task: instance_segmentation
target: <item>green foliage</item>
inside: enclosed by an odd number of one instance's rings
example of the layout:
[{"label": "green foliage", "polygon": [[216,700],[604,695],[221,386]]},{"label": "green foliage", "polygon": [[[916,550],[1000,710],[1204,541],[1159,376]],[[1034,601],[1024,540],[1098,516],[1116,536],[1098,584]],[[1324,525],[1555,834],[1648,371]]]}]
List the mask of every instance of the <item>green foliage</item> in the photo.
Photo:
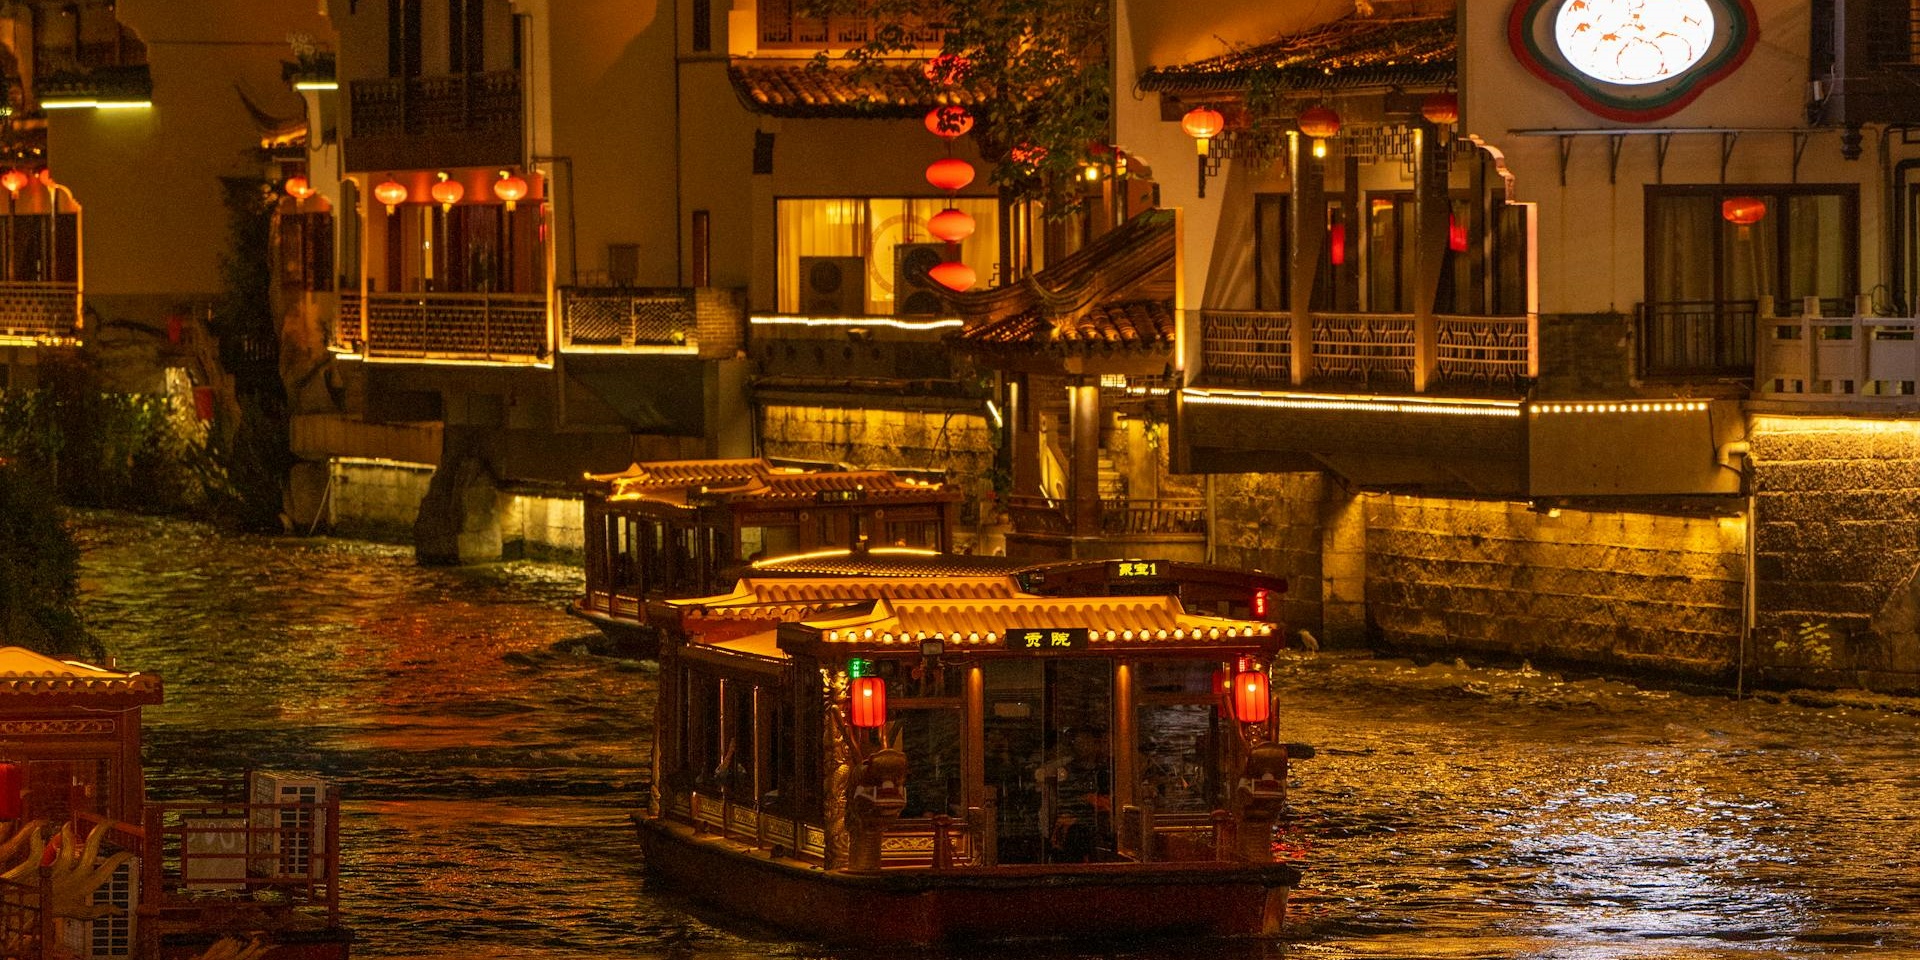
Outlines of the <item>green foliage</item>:
[{"label": "green foliage", "polygon": [[1835,632],[1828,622],[1803,621],[1796,629],[1793,634],[1774,643],[1774,652],[1783,660],[1796,662],[1815,668],[1825,668],[1833,666]]},{"label": "green foliage", "polygon": [[223,178],[224,198],[229,216],[229,248],[222,262],[223,290],[209,325],[222,344],[221,362],[233,377],[241,417],[215,437],[215,452],[231,481],[231,501],[224,514],[248,530],[273,531],[282,530],[283,487],[294,460],[290,450],[289,407],[278,367],[279,324],[272,305],[272,213],[276,199],[268,182],[251,178]]},{"label": "green foliage", "polygon": [[98,659],[104,651],[82,624],[76,611],[79,551],[61,518],[58,504],[49,487],[26,468],[8,461],[0,461],[0,643],[21,646],[48,654]]},{"label": "green foliage", "polygon": [[[976,120],[971,134],[983,158],[993,165],[991,178],[1012,199],[1045,199],[1056,214],[1072,206],[1082,165],[1110,160],[1103,152],[1111,138],[1112,73],[1106,46],[1110,28],[1110,9],[1100,0],[946,0],[931,17],[923,0],[803,0],[801,7],[813,14],[870,15],[877,24],[869,41],[843,55],[855,71],[878,72],[887,58],[950,56],[955,82],[975,92],[983,101],[968,108]],[[938,48],[917,45],[913,36],[929,20],[945,30]],[[944,86],[934,79],[920,78],[929,100]]]}]

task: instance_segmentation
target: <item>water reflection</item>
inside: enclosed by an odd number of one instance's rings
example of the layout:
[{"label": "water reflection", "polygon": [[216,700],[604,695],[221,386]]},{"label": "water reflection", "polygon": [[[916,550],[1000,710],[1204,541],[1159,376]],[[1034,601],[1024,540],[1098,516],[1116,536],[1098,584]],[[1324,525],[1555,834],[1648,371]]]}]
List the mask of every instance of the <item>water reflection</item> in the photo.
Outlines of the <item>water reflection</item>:
[{"label": "water reflection", "polygon": [[[885,956],[995,960],[1405,957],[1578,959],[1920,956],[1920,720],[1908,714],[1664,694],[1609,682],[1562,683],[1533,672],[1453,669],[1325,656],[1294,661],[1278,677],[1284,738],[1316,745],[1319,758],[1295,763],[1297,822],[1284,838],[1309,867],[1285,944],[1051,944],[886,952]],[[85,614],[123,663],[164,676],[168,703],[148,712],[150,791],[160,798],[207,795],[205,782],[236,783],[247,766],[321,774],[345,792],[343,906],[360,932],[359,956],[442,958],[733,958],[845,956],[708,913],[642,881],[626,815],[644,791],[654,682],[653,666],[594,655],[592,632],[559,610],[579,584],[571,569],[528,563],[455,571],[417,568],[405,549],[337,541],[224,536],[192,523],[104,514],[83,518]]]}]

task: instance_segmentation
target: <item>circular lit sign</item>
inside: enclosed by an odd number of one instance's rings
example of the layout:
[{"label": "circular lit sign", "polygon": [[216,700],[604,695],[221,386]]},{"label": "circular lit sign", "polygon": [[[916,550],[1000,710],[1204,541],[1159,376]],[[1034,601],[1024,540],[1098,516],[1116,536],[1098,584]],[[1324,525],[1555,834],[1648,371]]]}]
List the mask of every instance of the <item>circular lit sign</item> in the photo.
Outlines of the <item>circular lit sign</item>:
[{"label": "circular lit sign", "polygon": [[1538,76],[1563,90],[1589,111],[1613,120],[1634,121],[1657,119],[1676,112],[1746,59],[1758,35],[1750,0],[1517,0],[1509,21],[1509,41],[1517,58]]}]

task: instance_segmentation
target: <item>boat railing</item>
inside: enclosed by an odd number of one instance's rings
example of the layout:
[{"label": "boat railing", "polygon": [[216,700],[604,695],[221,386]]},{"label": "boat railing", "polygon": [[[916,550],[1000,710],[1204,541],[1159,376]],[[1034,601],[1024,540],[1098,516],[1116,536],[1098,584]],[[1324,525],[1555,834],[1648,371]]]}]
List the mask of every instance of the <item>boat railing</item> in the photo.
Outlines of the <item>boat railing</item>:
[{"label": "boat railing", "polygon": [[1188,862],[1233,859],[1234,841],[1234,824],[1231,816],[1224,810],[1163,812],[1129,804],[1122,808],[1119,838],[1121,853],[1142,862]]},{"label": "boat railing", "polygon": [[[697,831],[717,834],[724,838],[766,849],[777,849],[787,856],[827,864],[826,832],[823,827],[775,814],[748,804],[733,802],[728,796],[697,793],[676,796],[667,802],[667,813],[690,823]],[[886,828],[882,859],[882,869],[945,869],[954,867],[986,865],[990,841],[982,825],[993,822],[983,808],[971,808],[966,817],[937,816],[900,818]]]},{"label": "boat railing", "polygon": [[54,912],[42,907],[54,901],[53,870],[52,866],[41,866],[36,873],[22,880],[0,879],[0,943],[5,946],[0,955],[21,960],[38,960],[59,955],[59,945]]},{"label": "boat railing", "polygon": [[266,903],[304,914],[323,916],[329,927],[339,924],[339,802],[337,793],[330,791],[320,803],[148,803],[144,814],[141,901],[164,909],[172,905],[222,899]]}]

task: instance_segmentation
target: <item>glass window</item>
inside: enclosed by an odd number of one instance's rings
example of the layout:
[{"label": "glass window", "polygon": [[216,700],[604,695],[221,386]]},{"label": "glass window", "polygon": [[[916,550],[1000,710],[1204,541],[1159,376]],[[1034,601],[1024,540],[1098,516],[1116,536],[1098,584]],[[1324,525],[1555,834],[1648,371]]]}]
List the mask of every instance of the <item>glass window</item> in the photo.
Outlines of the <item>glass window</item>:
[{"label": "glass window", "polygon": [[740,528],[739,553],[737,559],[752,560],[790,555],[800,551],[798,525],[747,526]]},{"label": "glass window", "polygon": [[900,747],[908,759],[909,771],[906,781],[907,804],[901,815],[909,817],[927,817],[944,814],[957,817],[965,815],[960,712],[951,708],[895,709],[893,719],[899,723]]},{"label": "glass window", "polygon": [[1255,309],[1263,311],[1283,311],[1289,309],[1288,290],[1291,249],[1289,195],[1259,194],[1255,196],[1255,250],[1256,296]]},{"label": "glass window", "polygon": [[821,316],[921,314],[939,313],[938,300],[914,294],[926,291],[925,266],[946,260],[946,244],[928,233],[928,220],[950,206],[972,216],[976,230],[959,244],[960,260],[976,271],[976,288],[987,286],[998,276],[999,235],[996,199],[943,197],[782,199],[777,202],[778,309],[783,313]]}]

